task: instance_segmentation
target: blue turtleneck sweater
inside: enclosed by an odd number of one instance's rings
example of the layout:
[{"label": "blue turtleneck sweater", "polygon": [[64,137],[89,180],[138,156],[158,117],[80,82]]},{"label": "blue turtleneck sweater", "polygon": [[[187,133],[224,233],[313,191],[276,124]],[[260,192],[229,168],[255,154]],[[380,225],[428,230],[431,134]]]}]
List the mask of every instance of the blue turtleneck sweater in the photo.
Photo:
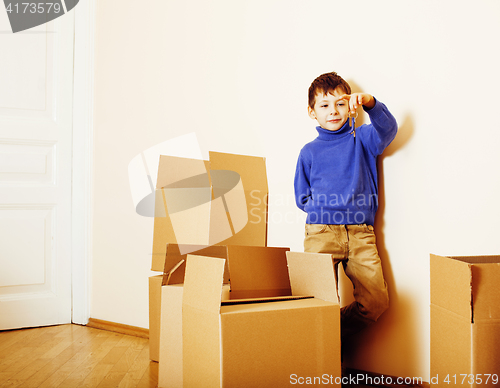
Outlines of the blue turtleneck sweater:
[{"label": "blue turtleneck sweater", "polygon": [[375,106],[370,109],[365,109],[370,118],[370,124],[360,126],[353,131],[349,119],[339,131],[330,131],[320,127],[316,128],[319,134],[317,138],[303,147],[298,158],[294,182],[296,203],[298,207],[307,213],[306,223],[313,224],[364,224],[373,225],[378,203],[377,158],[395,137],[397,130],[397,124],[395,119],[383,103],[376,100]]}]

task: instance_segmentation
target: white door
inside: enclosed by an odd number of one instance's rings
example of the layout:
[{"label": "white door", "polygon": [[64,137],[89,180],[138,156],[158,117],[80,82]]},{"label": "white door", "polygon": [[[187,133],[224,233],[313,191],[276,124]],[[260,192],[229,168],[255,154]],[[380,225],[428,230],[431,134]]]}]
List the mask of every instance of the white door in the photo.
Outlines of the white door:
[{"label": "white door", "polygon": [[23,32],[12,34],[5,8],[0,8],[0,329],[40,326],[71,322],[71,201],[72,167],[72,100],[73,78],[74,13],[69,13],[48,23]]}]

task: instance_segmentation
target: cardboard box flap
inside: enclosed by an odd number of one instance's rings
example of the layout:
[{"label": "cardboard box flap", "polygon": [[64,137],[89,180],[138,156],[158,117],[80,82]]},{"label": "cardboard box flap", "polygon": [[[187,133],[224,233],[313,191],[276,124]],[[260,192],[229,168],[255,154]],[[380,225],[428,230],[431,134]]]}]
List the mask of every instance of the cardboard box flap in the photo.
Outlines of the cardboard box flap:
[{"label": "cardboard box flap", "polygon": [[211,185],[210,180],[210,176],[208,172],[205,173],[189,177],[179,180],[173,182],[166,185],[162,187],[163,189],[168,188],[172,189],[173,188],[209,188]]},{"label": "cardboard box flap", "polygon": [[209,152],[210,166],[211,170],[230,170],[239,174],[246,190],[252,189],[256,189],[268,192],[267,173],[266,174],[265,158],[261,157],[240,155],[216,152]]},{"label": "cardboard box flap", "polygon": [[500,263],[500,256],[498,255],[485,255],[483,256],[450,256],[450,258],[464,262],[472,264],[491,263]]},{"label": "cardboard box flap", "polygon": [[[198,159],[194,159],[170,156],[160,155],[156,188],[159,189],[171,185],[175,185],[177,182],[199,176],[201,177],[197,178],[201,180],[203,176],[207,174],[207,168],[208,162]],[[204,181],[208,184],[208,181]]]},{"label": "cardboard box flap", "polygon": [[[175,284],[179,284],[183,283],[184,279],[185,267],[185,260],[180,260],[173,268],[168,271],[164,273],[162,281],[162,286]],[[176,276],[178,274],[181,276]]]},{"label": "cardboard box flap", "polygon": [[171,220],[167,215],[166,210],[166,204],[163,191],[161,190],[155,190],[155,213],[153,235],[152,258],[152,264],[151,269],[154,271],[162,271],[164,265],[166,249],[166,241],[173,243],[177,242]]},{"label": "cardboard box flap", "polygon": [[187,259],[184,283],[184,288],[183,305],[188,306],[195,309],[218,314],[220,311],[223,283],[223,278],[226,259],[213,258],[204,256],[187,255]]},{"label": "cardboard box flap", "polygon": [[500,319],[500,283],[500,256],[461,256],[445,257],[431,254],[431,303],[439,306],[467,318],[472,322],[483,319]]},{"label": "cardboard box flap", "polygon": [[290,284],[286,260],[286,253],[290,248],[261,247],[251,246],[230,246],[227,247],[230,284],[231,284],[231,299],[256,298],[264,297],[285,296],[291,295]]},{"label": "cardboard box flap", "polygon": [[[176,185],[176,182],[188,180],[194,177],[206,176],[208,169],[208,162],[202,160],[160,155],[155,194],[155,214],[153,235],[152,271],[162,271],[164,266],[166,243],[175,243],[183,240],[176,237],[172,220],[167,211],[167,202],[169,202],[169,206],[175,210],[175,203],[183,203],[175,198],[182,197],[181,190],[170,189],[162,190],[163,186]],[[209,187],[199,191],[199,196],[204,196],[203,201],[208,198],[208,202],[210,199],[210,190]],[[195,201],[202,202],[198,197]],[[168,196],[172,197],[167,201]],[[179,211],[178,207],[175,211]],[[176,265],[177,261],[172,265]]]},{"label": "cardboard box flap", "polygon": [[472,265],[472,285],[473,315],[473,323],[483,319],[500,319],[500,262],[483,262]]},{"label": "cardboard box flap", "polygon": [[[223,170],[229,170],[239,174],[240,182],[231,190],[222,196],[215,198],[212,205],[224,206],[227,212],[212,212],[212,218],[210,244],[219,241],[221,245],[240,245],[267,246],[267,201],[268,189],[265,159],[261,157],[239,155],[215,152],[210,152],[210,165],[212,171]],[[217,200],[225,203],[217,204]]]},{"label": "cardboard box flap", "polygon": [[233,299],[220,301],[222,306],[233,305],[245,304],[262,303],[267,303],[279,301],[295,300],[304,299],[309,299],[314,297],[312,296],[283,296],[279,297],[273,297],[259,298],[237,299]]},{"label": "cardboard box flap", "polygon": [[237,172],[228,170],[212,170],[211,173],[213,196],[211,215],[210,238],[210,243],[217,243],[240,232],[248,224],[248,211],[247,200],[240,175]]},{"label": "cardboard box flap", "polygon": [[451,258],[431,254],[430,261],[430,291],[431,303],[447,309],[472,321],[472,279],[470,265],[469,263]]},{"label": "cardboard box flap", "polygon": [[[211,187],[181,188],[172,188],[166,187],[161,189],[164,195],[164,200],[166,203],[166,209],[171,218],[175,214],[195,208],[205,204],[209,204],[212,199]],[[207,218],[209,214],[209,207],[207,207]],[[206,227],[208,230],[208,220]],[[207,230],[206,234],[208,234]]]},{"label": "cardboard box flap", "polygon": [[332,259],[331,254],[292,252],[286,252],[292,295],[312,295],[317,298],[334,303],[338,303],[337,282],[337,278]]},{"label": "cardboard box flap", "polygon": [[163,271],[166,243],[217,245],[240,245],[267,246],[267,198],[268,192],[267,177],[264,158],[259,157],[210,152],[211,161],[160,155],[155,196],[155,214],[153,240],[152,271]]},{"label": "cardboard box flap", "polygon": [[[162,285],[171,284],[178,284],[184,282],[185,268],[185,263],[178,267],[179,262],[187,260],[188,253],[195,255],[212,257],[217,258],[227,258],[227,250],[225,246],[192,245],[184,244],[171,244],[167,243],[166,250],[166,255],[164,260],[163,281]],[[229,272],[226,260],[224,275],[224,283],[229,283]],[[170,280],[166,283],[169,273],[171,273]],[[175,272],[172,271],[174,267],[176,268]]]},{"label": "cardboard box flap", "polygon": [[214,198],[224,196],[228,192],[240,185],[242,191],[241,178],[237,172],[229,170],[211,170],[211,184],[213,188],[213,194]]},{"label": "cardboard box flap", "polygon": [[200,256],[205,256],[225,259],[227,256],[227,252],[226,247],[222,246],[199,245],[191,244],[184,244],[166,243],[166,255],[164,261],[164,267],[163,272],[166,273],[170,271],[180,260],[186,260],[188,254],[194,254]]}]

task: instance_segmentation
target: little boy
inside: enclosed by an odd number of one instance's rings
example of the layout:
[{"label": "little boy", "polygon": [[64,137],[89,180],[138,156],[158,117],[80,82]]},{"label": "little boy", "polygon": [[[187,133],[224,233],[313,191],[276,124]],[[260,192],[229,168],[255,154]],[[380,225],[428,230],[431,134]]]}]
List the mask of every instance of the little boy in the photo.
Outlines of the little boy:
[{"label": "little boy", "polygon": [[[383,104],[371,95],[364,93],[352,93],[349,84],[334,72],[318,76],[309,87],[308,115],[320,124],[316,128],[319,134],[317,138],[304,146],[300,152],[296,169],[294,185],[297,206],[307,213],[304,246],[305,252],[327,253],[332,255],[336,270],[341,261],[345,272],[353,284],[355,302],[341,309],[341,333],[342,341],[376,320],[388,308],[388,294],[377,249],[373,225],[378,202],[377,158],[395,137],[397,130],[396,120]],[[371,123],[352,129],[349,118],[360,105],[369,115]]]}]

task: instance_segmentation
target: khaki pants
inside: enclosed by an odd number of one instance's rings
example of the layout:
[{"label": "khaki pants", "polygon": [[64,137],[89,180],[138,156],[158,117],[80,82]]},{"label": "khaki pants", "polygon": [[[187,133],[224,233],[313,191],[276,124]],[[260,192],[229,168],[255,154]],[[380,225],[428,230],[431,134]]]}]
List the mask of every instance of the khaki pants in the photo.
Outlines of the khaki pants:
[{"label": "khaki pants", "polygon": [[381,262],[376,245],[376,240],[373,226],[364,224],[360,225],[340,225],[306,224],[304,247],[305,252],[324,253],[331,254],[334,262],[336,274],[338,273],[338,266],[341,261],[346,274],[353,284],[355,302],[341,309],[341,336],[343,340],[377,320],[380,315],[388,308],[388,295],[387,286],[383,276]]}]

